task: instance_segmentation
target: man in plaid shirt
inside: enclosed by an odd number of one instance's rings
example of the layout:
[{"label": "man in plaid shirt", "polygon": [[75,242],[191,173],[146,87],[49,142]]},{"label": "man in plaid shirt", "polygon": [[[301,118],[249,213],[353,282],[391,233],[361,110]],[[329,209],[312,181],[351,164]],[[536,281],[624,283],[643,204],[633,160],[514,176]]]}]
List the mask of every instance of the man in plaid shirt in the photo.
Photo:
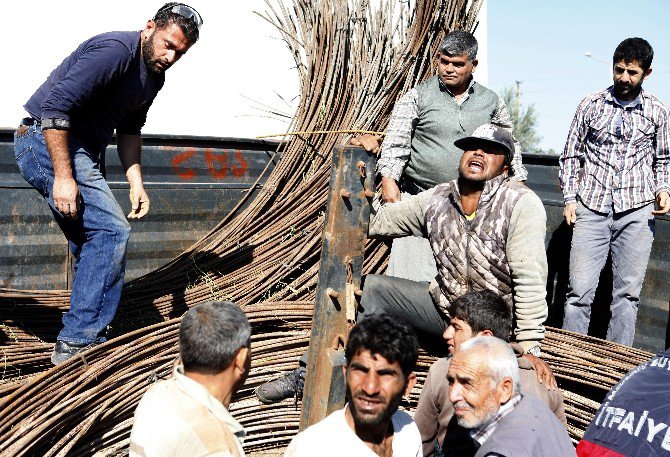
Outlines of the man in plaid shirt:
[{"label": "man in plaid shirt", "polygon": [[[607,339],[627,345],[633,344],[639,298],[653,240],[654,215],[666,214],[670,208],[669,191],[668,147],[669,141],[669,108],[642,88],[642,83],[651,73],[653,48],[642,38],[629,38],[620,43],[613,55],[613,86],[585,98],[577,109],[560,162],[559,176],[565,203],[563,214],[569,227],[574,225],[570,258],[570,278],[565,307],[564,329],[586,334],[589,326],[591,307],[600,273],[611,250],[613,266],[613,291]],[[583,176],[579,177],[580,157],[584,159]]]}]

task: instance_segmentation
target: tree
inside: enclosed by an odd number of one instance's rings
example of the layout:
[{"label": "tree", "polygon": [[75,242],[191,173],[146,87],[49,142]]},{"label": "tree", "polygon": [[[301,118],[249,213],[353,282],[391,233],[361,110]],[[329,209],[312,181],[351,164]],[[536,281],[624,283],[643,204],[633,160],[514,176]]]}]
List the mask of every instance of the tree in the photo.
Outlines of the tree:
[{"label": "tree", "polygon": [[537,124],[537,113],[533,103],[524,108],[521,103],[520,81],[517,81],[515,86],[508,86],[502,90],[502,97],[509,110],[512,119],[514,135],[521,145],[522,152],[531,152],[540,153],[553,151],[544,151],[538,147],[542,137],[536,132]]}]

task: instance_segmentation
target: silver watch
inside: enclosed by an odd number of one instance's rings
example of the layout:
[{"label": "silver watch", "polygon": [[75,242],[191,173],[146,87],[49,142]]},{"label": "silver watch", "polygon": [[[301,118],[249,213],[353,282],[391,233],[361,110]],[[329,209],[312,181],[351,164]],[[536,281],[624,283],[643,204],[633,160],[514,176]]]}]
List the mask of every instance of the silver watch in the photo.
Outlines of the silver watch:
[{"label": "silver watch", "polygon": [[540,357],[541,351],[541,346],[538,344],[530,348],[525,352],[532,355],[533,355],[537,357]]}]

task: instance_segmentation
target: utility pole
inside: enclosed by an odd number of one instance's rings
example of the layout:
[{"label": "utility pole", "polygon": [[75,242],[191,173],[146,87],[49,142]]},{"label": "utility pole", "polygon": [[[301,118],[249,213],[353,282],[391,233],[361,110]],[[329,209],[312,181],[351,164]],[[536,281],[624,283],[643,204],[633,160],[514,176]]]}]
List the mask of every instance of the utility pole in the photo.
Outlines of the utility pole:
[{"label": "utility pole", "polygon": [[520,97],[521,95],[520,86],[522,82],[523,81],[517,80],[515,82],[516,91],[515,92],[515,100],[517,116],[517,123],[518,123],[521,116],[521,112]]}]

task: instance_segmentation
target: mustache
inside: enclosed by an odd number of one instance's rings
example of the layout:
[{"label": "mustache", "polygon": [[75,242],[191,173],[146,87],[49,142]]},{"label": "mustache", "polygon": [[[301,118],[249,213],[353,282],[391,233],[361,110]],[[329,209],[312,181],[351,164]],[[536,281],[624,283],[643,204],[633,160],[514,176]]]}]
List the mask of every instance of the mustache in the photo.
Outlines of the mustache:
[{"label": "mustache", "polygon": [[472,408],[466,401],[462,400],[460,400],[453,404],[453,406],[456,410],[456,408],[470,411],[473,409]]},{"label": "mustache", "polygon": [[357,393],[352,396],[354,400],[355,399],[358,399],[366,401],[374,402],[384,404],[388,403],[387,402],[387,398],[381,395],[374,395],[372,396],[361,393]]}]

